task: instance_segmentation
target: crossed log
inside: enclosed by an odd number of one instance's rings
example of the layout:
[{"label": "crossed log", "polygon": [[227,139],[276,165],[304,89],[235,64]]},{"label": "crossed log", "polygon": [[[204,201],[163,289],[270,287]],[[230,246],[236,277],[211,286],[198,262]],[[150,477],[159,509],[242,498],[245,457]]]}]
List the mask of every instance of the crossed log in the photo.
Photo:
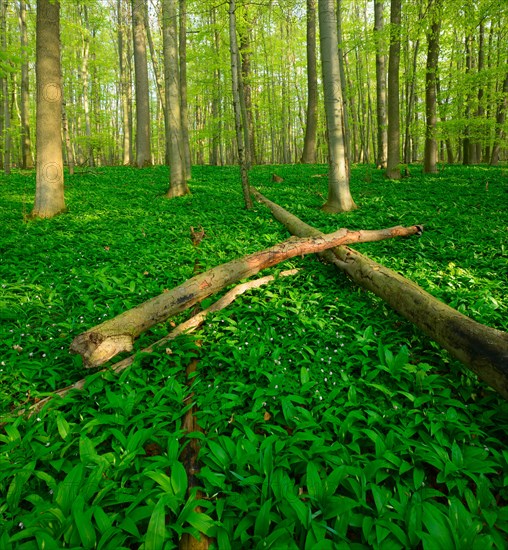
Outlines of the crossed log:
[{"label": "crossed log", "polygon": [[293,257],[311,253],[318,253],[345,273],[360,286],[375,293],[399,313],[413,323],[508,400],[508,334],[477,322],[440,301],[406,278],[361,254],[346,245],[421,234],[423,226],[396,227],[371,231],[351,231],[343,228],[326,236],[252,189],[254,197],[269,207],[273,215],[295,236],[270,248],[215,267],[204,273],[195,276],[180,285],[77,336],[71,344],[71,351],[82,355],[86,367],[100,366],[119,353],[132,350],[135,338],[144,331],[193,305],[229,285]]}]

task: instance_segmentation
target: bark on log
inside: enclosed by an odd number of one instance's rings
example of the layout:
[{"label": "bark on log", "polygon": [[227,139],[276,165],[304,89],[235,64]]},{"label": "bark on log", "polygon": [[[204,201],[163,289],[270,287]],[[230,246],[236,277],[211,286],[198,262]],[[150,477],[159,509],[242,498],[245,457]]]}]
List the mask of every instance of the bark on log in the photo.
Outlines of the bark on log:
[{"label": "bark on log", "polygon": [[[254,280],[237,285],[223,296],[207,308],[201,311],[176,327],[166,336],[148,347],[143,349],[136,354],[150,353],[184,333],[189,333],[200,327],[210,313],[217,312],[227,307],[239,296],[249,290],[258,288],[276,279],[273,275],[268,275]],[[49,395],[33,404],[28,408],[28,415],[29,417],[38,412],[51,400],[55,397],[63,397],[73,390],[82,390],[86,384],[87,378],[84,378],[71,385],[54,391]],[[111,369],[114,373],[120,373],[133,363],[136,356],[134,355],[114,364]],[[283,277],[289,276],[298,273],[299,269],[293,269],[280,272],[278,276]],[[25,413],[27,409],[20,409],[16,412],[20,415]],[[109,370],[105,368],[98,372],[103,372]]]},{"label": "bark on log", "polygon": [[268,249],[225,263],[193,277],[175,288],[141,304],[77,336],[70,345],[71,352],[80,354],[83,358],[84,364],[88,368],[100,366],[119,353],[132,350],[134,339],[140,334],[155,325],[182,311],[232,283],[251,276],[264,269],[296,256],[319,252],[338,245],[378,240],[400,236],[407,236],[422,233],[421,225],[405,228],[397,227],[375,231],[351,231],[342,228],[332,234],[303,238],[293,237]]},{"label": "bark on log", "polygon": [[[506,399],[508,399],[508,333],[483,325],[460,313],[428,293],[413,282],[352,249],[346,246],[340,246],[321,253],[324,258],[334,264],[360,286],[373,292],[404,317],[413,323]],[[252,188],[253,196],[270,208],[274,217],[286,227],[293,235],[304,236],[319,236],[321,232],[307,224],[278,205],[270,201],[256,190]]]}]

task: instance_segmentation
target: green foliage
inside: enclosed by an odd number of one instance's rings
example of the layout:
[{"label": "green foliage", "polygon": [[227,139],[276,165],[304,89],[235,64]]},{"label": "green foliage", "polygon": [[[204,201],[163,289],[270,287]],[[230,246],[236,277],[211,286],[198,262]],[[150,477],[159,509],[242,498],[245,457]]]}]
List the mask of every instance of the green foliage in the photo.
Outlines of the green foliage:
[{"label": "green foliage", "polygon": [[[0,401],[4,424],[0,431],[0,548],[175,548],[184,533],[214,536],[217,548],[389,548],[505,548],[508,534],[508,405],[442,350],[371,295],[358,288],[330,267],[309,256],[287,263],[304,269],[294,278],[276,279],[270,286],[245,294],[226,310],[214,315],[199,333],[200,347],[189,335],[179,338],[166,349],[139,358],[119,376],[110,372],[91,374],[66,350],[78,333],[184,281],[192,275],[196,259],[203,270],[282,240],[288,235],[263,206],[244,211],[236,168],[195,167],[191,195],[170,202],[162,197],[168,185],[167,169],[101,169],[66,178],[68,213],[52,220],[22,222],[34,189],[34,177],[21,172],[0,180],[0,215],[5,228],[0,251]],[[267,195],[322,231],[424,223],[423,237],[359,245],[359,249],[410,278],[440,298],[479,321],[507,331],[506,175],[500,169],[449,167],[436,176],[423,177],[414,166],[412,178],[391,184],[371,168],[353,167],[352,191],[360,210],[332,217],[318,210],[326,189],[323,166],[277,166],[284,184],[271,184],[272,166],[254,168],[250,177]],[[182,430],[182,417],[194,403],[205,434],[192,433],[201,445],[198,480],[203,496],[197,503],[180,456],[188,441]],[[88,375],[85,389],[54,401],[32,418],[14,416],[10,410]],[[207,235],[198,248],[192,246],[188,228],[203,226]],[[138,349],[168,332],[162,325],[139,339]],[[189,386],[184,367],[198,354],[199,367]]]}]

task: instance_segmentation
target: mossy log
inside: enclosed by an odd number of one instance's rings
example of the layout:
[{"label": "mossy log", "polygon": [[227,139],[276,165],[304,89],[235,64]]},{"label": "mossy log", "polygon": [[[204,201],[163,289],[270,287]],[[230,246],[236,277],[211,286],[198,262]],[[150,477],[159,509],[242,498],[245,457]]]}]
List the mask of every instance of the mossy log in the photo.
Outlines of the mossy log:
[{"label": "mossy log", "polygon": [[[346,246],[339,246],[321,253],[324,258],[335,265],[361,287],[371,291],[381,298],[396,311],[414,324],[468,368],[505,398],[508,399],[508,333],[487,326],[477,322],[442,302],[411,281],[354,250]],[[286,227],[291,234],[303,237],[318,236],[322,233],[271,201],[253,188],[254,197],[269,207],[274,217]]]},{"label": "mossy log", "polygon": [[347,229],[341,229],[331,234],[303,238],[293,237],[272,247],[223,264],[195,276],[171,290],[153,298],[77,336],[72,342],[70,348],[72,352],[80,354],[86,367],[95,367],[100,366],[119,353],[132,350],[134,339],[142,333],[157,324],[162,322],[231,284],[255,274],[264,269],[296,256],[319,252],[334,246],[358,242],[375,241],[400,236],[407,236],[421,233],[421,226],[412,226],[407,228],[397,227],[372,231],[351,231]]}]

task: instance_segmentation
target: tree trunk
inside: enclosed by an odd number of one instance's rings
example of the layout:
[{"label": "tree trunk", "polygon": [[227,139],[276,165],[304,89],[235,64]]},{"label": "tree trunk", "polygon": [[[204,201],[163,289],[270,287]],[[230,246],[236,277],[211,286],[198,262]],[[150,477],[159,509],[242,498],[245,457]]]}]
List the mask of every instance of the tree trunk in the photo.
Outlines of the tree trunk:
[{"label": "tree trunk", "polygon": [[[508,400],[508,333],[483,325],[460,313],[429,294],[417,285],[404,277],[348,247],[341,246],[322,253],[326,260],[331,262],[362,287],[375,293],[396,311],[406,318],[443,347],[453,356]],[[318,230],[306,224],[256,191],[255,196],[269,207],[274,217],[284,225],[292,234],[304,237],[323,235]]]},{"label": "tree trunk", "polygon": [[140,168],[152,165],[151,148],[150,114],[149,103],[149,88],[145,31],[144,22],[144,4],[143,0],[132,0],[132,19],[134,54],[135,76],[136,116],[136,164]]},{"label": "tree trunk", "polygon": [[389,61],[388,76],[388,150],[386,176],[390,179],[397,180],[401,178],[400,169],[400,139],[399,76],[400,54],[401,16],[401,0],[391,0],[390,33]]},{"label": "tree trunk", "polygon": [[383,0],[374,0],[374,11],[375,19],[374,34],[376,45],[376,92],[377,137],[376,164],[379,169],[386,169],[387,155],[387,124],[386,105],[387,101],[386,88],[386,56],[384,52],[384,44],[382,39],[382,35],[384,26],[383,13]]},{"label": "tree trunk", "polygon": [[499,100],[496,117],[496,135],[491,157],[490,164],[493,166],[497,166],[499,162],[500,143],[504,137],[504,133],[503,128],[505,121],[508,108],[508,72],[507,72],[503,83],[502,94]]},{"label": "tree trunk", "polygon": [[300,162],[312,164],[316,163],[316,144],[317,122],[318,94],[317,72],[316,51],[316,0],[307,0],[307,28],[306,32],[307,40],[306,48],[307,54],[307,91],[308,95],[307,100],[306,125],[303,151]]},{"label": "tree trunk", "polygon": [[236,7],[235,0],[229,0],[229,25],[230,47],[232,86],[233,103],[235,122],[235,129],[237,145],[238,158],[241,174],[242,188],[245,206],[248,210],[252,208],[252,204],[245,153],[245,148],[242,121],[240,94],[240,82],[241,74],[239,68],[239,57],[236,24]]},{"label": "tree trunk", "polygon": [[437,173],[438,150],[436,137],[437,119],[437,76],[439,52],[440,14],[440,0],[433,7],[435,11],[432,15],[433,19],[429,31],[427,35],[428,47],[425,87],[426,101],[426,122],[425,139],[424,162],[424,173]]},{"label": "tree trunk", "polygon": [[87,153],[88,157],[87,162],[90,167],[95,166],[94,154],[94,150],[92,146],[92,134],[91,127],[90,104],[89,96],[90,86],[89,62],[90,42],[90,32],[88,22],[88,10],[86,5],[82,7],[83,11],[80,15],[83,21],[82,32],[82,61],[81,72],[82,90],[83,110],[85,121],[85,132],[87,147]]},{"label": "tree trunk", "polygon": [[166,197],[171,198],[188,194],[189,190],[185,170],[185,156],[181,122],[181,104],[179,74],[178,38],[177,29],[177,0],[163,0],[163,38],[166,105],[169,117],[170,143],[169,147],[170,161],[170,185]]},{"label": "tree trunk", "polygon": [[37,108],[36,117],[36,145],[37,153],[36,176],[36,191],[34,207],[31,216],[41,218],[50,218],[65,210],[61,125],[62,117],[62,98],[60,56],[60,29],[59,25],[60,5],[58,1],[40,0],[37,3],[36,50]]},{"label": "tree trunk", "polygon": [[120,92],[121,100],[121,113],[123,133],[122,148],[122,161],[123,165],[129,165],[133,163],[132,142],[132,118],[131,75],[129,68],[129,56],[127,50],[130,41],[126,40],[126,33],[124,21],[125,15],[123,0],[117,0],[117,37],[118,45],[119,67]]},{"label": "tree trunk", "polygon": [[21,96],[20,100],[21,144],[21,167],[24,169],[32,169],[34,164],[31,150],[30,117],[29,88],[29,68],[27,58],[28,38],[26,20],[26,1],[20,0],[19,6],[21,53],[23,58],[23,62],[21,66]]},{"label": "tree trunk", "polygon": [[73,175],[74,173],[75,164],[74,153],[71,141],[67,115],[66,109],[66,105],[65,101],[62,101],[62,129],[63,137],[65,145],[65,149],[67,157],[67,164],[69,172],[69,175]]},{"label": "tree trunk", "polygon": [[401,236],[420,234],[422,230],[421,226],[412,226],[407,228],[396,227],[374,231],[352,231],[341,229],[332,234],[309,238],[291,238],[268,249],[225,263],[193,277],[181,285],[111,319],[77,336],[71,344],[71,351],[81,354],[87,367],[95,367],[104,363],[119,353],[132,350],[133,340],[140,334],[153,326],[186,309],[228,285],[255,274],[264,269],[296,256],[319,252],[333,246],[358,242],[371,242]]},{"label": "tree trunk", "polygon": [[348,161],[344,133],[344,109],[338,52],[337,23],[333,0],[318,0],[320,39],[325,107],[328,137],[328,161],[329,165],[328,178],[328,199],[321,209],[332,213],[352,210],[357,208],[350,193]]},{"label": "tree trunk", "polygon": [[189,135],[188,116],[187,87],[187,21],[186,0],[179,0],[179,60],[180,82],[181,123],[181,128],[184,152],[185,166],[185,174],[187,181],[191,179],[191,156]]}]

